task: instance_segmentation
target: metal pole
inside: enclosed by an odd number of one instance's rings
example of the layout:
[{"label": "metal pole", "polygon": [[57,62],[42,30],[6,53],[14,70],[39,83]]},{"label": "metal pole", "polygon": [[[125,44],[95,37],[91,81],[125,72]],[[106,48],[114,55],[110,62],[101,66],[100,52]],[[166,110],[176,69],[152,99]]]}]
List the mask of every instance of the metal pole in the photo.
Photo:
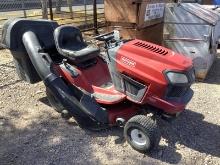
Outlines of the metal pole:
[{"label": "metal pole", "polygon": [[44,19],[48,19],[48,14],[47,7],[48,9],[47,0],[41,0],[42,8],[42,18]]},{"label": "metal pole", "polygon": [[25,19],[27,16],[27,14],[26,13],[24,0],[22,0],[22,7]]},{"label": "metal pole", "polygon": [[95,0],[93,0],[93,13],[94,27],[94,31],[95,35],[100,34],[98,33],[98,29],[97,16],[97,8],[96,4],[97,6],[97,1]]},{"label": "metal pole", "polygon": [[52,0],[49,0],[49,7],[50,15],[50,19],[53,20],[53,15],[52,4]]},{"label": "metal pole", "polygon": [[56,0],[56,7],[55,11],[56,13],[60,13],[61,11],[61,2],[62,4],[61,0]]},{"label": "metal pole", "polygon": [[71,19],[73,19],[73,8],[72,10],[73,1],[71,0],[67,0],[67,1],[69,8]]},{"label": "metal pole", "polygon": [[85,19],[85,25],[87,25],[87,4],[86,0],[84,0],[84,7]]}]

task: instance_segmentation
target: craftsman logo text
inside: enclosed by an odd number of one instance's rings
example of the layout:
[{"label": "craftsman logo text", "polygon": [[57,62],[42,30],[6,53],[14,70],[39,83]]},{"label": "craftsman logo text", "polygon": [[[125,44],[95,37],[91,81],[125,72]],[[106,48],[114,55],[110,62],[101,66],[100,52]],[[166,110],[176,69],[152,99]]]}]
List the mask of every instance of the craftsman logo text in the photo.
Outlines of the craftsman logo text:
[{"label": "craftsman logo text", "polygon": [[131,67],[135,67],[136,66],[136,62],[123,56],[121,58],[122,63],[123,63]]}]

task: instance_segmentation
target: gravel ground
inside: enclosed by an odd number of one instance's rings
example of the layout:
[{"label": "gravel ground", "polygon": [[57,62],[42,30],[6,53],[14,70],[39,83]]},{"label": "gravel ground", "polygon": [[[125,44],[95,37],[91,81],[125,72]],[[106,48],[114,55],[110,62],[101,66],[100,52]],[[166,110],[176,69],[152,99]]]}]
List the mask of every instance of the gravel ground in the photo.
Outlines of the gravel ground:
[{"label": "gravel ground", "polygon": [[179,118],[172,123],[168,123],[164,121],[159,121],[162,133],[162,139],[158,148],[150,155],[141,154],[133,150],[122,138],[122,129],[115,128],[97,133],[81,130],[73,120],[65,121],[49,105],[45,95],[45,89],[42,83],[31,85],[19,80],[15,72],[15,68],[10,55],[4,50],[0,55],[0,156],[0,164],[32,164],[36,165],[49,164],[128,164],[147,164],[151,165],[164,164],[173,164],[202,165],[209,164],[220,165],[220,68],[220,59],[217,59],[210,72],[207,79],[204,83],[196,83],[193,87],[195,94],[193,99]]}]

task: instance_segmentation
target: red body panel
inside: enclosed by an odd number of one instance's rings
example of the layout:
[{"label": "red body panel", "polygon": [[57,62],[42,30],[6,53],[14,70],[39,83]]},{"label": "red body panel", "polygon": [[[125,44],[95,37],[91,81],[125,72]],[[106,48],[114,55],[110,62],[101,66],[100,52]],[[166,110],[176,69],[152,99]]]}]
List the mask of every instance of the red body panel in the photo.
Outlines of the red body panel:
[{"label": "red body panel", "polygon": [[60,70],[58,71],[61,75],[63,77],[71,84],[73,84],[78,87],[92,94],[98,94],[103,95],[107,97],[108,96],[116,97],[116,99],[112,100],[110,100],[102,98],[96,98],[97,102],[104,104],[115,104],[120,102],[125,99],[126,96],[122,93],[119,92],[115,90],[113,85],[109,86],[111,87],[104,88],[101,86],[107,83],[111,82],[111,79],[107,65],[102,59],[98,58],[97,59],[97,64],[93,66],[86,69],[83,69],[75,68],[76,70],[79,75],[75,78],[71,76],[71,74],[67,71],[59,67],[56,69]]},{"label": "red body panel", "polygon": [[111,125],[115,125],[117,123],[115,123],[117,118],[122,118],[126,120],[126,121],[130,119],[132,117],[138,113],[139,109],[135,104],[131,104],[121,103],[122,104],[117,104],[113,106],[108,106],[107,109],[108,109],[109,121]]},{"label": "red body panel", "polygon": [[167,87],[168,83],[163,73],[163,72],[167,70],[180,71],[185,71],[192,68],[192,60],[182,55],[176,53],[171,50],[165,48],[157,45],[136,39],[125,44],[119,49],[117,53],[116,66],[118,71],[131,77],[149,86],[147,92],[140,103],[140,104],[144,104],[149,103],[149,101],[152,96],[160,98],[164,97]]},{"label": "red body panel", "polygon": [[[103,85],[111,81],[111,77],[108,68],[107,63],[98,57],[95,65],[86,69],[82,69],[74,67],[79,75],[75,77],[72,76],[71,73],[59,66],[57,66],[58,71],[63,78],[68,82],[92,94],[99,94],[104,97],[95,97],[98,103],[102,104],[108,110],[109,118],[109,123],[114,125],[118,116],[127,120],[131,117],[137,114],[138,110],[141,105],[149,104],[158,108],[169,114],[174,114],[184,110],[186,105],[185,103],[179,103],[168,101],[166,101],[165,97],[164,99],[168,84],[163,72],[167,70],[178,71],[185,71],[192,68],[192,61],[184,56],[175,53],[171,50],[146,42],[138,40],[133,40],[122,45],[117,52],[116,57],[116,67],[117,71],[130,77],[148,86],[147,90],[144,95],[140,102],[136,102],[127,96],[125,94],[115,90],[114,85],[107,87],[103,87]],[[125,98],[133,102],[132,104],[128,106],[124,104]],[[113,100],[109,99],[105,99],[105,97],[114,98],[118,98]]]},{"label": "red body panel", "polygon": [[186,104],[182,103],[173,102],[169,101],[167,101],[156,96],[150,96],[152,97],[148,96],[150,97],[146,97],[146,101],[149,102],[147,103],[153,106],[161,109],[168,114],[175,114],[184,110],[186,106]]}]

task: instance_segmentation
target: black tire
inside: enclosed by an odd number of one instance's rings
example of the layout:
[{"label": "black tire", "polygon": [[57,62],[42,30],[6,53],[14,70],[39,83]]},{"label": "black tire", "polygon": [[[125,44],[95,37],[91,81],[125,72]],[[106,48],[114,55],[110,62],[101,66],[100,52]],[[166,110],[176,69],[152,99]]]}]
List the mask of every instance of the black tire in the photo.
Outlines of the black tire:
[{"label": "black tire", "polygon": [[124,128],[124,136],[127,141],[132,147],[134,149],[142,153],[147,153],[151,151],[154,147],[158,145],[161,137],[161,135],[156,123],[154,120],[146,116],[142,115],[137,115],[133,117],[126,123],[126,124]]},{"label": "black tire", "polygon": [[65,110],[63,106],[57,98],[56,99],[47,87],[46,89],[46,93],[48,100],[50,104],[58,113],[62,113],[63,110]]},{"label": "black tire", "polygon": [[[62,118],[67,119],[71,118],[72,117],[64,107],[59,101],[60,100],[56,99],[57,98],[53,96],[53,95],[47,87],[46,90],[46,94],[49,102],[54,109],[59,113],[61,113]],[[102,127],[98,126],[97,122],[96,122],[92,120],[88,117],[83,118],[78,116],[73,116],[77,123],[78,123],[79,127],[81,127],[83,129],[88,129],[93,131],[97,131],[102,129]]]},{"label": "black tire", "polygon": [[69,119],[71,117],[67,110],[65,110],[65,109],[58,99],[55,97],[54,96],[47,87],[46,89],[46,93],[48,100],[50,104],[53,108],[55,110],[59,113],[61,113],[62,118]]},{"label": "black tire", "polygon": [[59,113],[61,113],[62,118],[67,119],[74,117],[74,118],[78,124],[82,129],[87,129],[93,131],[99,131],[108,128],[108,125],[101,125],[94,121],[90,118],[88,117],[72,116],[69,114],[67,110],[65,110],[64,106],[60,103],[58,99],[55,98],[48,88],[46,88],[46,94],[49,102],[54,109]]}]

